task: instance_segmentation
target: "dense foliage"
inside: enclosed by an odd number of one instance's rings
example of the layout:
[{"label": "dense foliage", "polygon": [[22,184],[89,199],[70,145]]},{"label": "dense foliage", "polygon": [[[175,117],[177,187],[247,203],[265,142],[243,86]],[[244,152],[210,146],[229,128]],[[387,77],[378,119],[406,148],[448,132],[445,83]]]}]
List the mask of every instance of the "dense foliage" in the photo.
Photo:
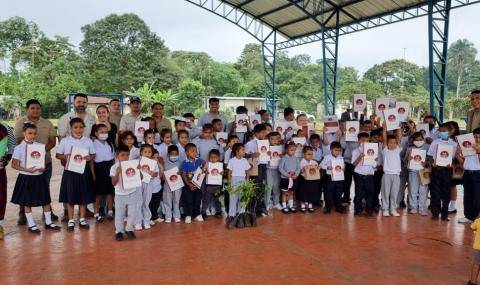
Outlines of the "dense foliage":
[{"label": "dense foliage", "polygon": [[[138,94],[148,103],[159,101],[165,103],[169,114],[177,114],[185,111],[198,112],[202,107],[202,96],[248,96],[263,97],[263,64],[261,56],[261,45],[248,43],[235,63],[216,62],[205,52],[181,51],[170,51],[162,39],[152,32],[143,20],[133,14],[113,14],[81,28],[84,37],[78,48],[69,43],[69,39],[61,36],[48,38],[36,24],[20,17],[16,17],[0,22],[0,58],[3,63],[0,67],[0,94],[3,108],[13,110],[30,98],[37,98],[44,103],[47,116],[54,118],[66,110],[64,100],[68,92],[77,91],[103,93],[115,93]],[[352,67],[339,67],[338,100],[349,100],[354,93],[366,93],[372,98],[391,96],[412,102],[417,111],[426,110],[428,106],[428,73],[426,68],[404,60],[395,59],[375,65],[362,75]],[[277,95],[280,100],[280,106],[288,106],[314,113],[318,102],[323,102],[322,65],[320,61],[313,62],[308,55],[289,56],[285,51],[277,53]],[[449,51],[448,74],[448,98],[447,115],[459,117],[469,108],[468,91],[480,86],[480,63],[476,58],[477,51],[469,40],[460,40],[451,44]]]}]

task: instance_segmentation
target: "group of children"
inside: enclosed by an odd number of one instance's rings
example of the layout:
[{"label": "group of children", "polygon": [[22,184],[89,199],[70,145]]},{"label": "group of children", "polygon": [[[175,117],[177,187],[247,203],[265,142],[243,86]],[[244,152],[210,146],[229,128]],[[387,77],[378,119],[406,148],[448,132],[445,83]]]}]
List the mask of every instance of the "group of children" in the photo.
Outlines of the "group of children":
[{"label": "group of children", "polygon": [[[396,130],[388,132],[379,118],[373,116],[368,120],[361,121],[357,141],[345,141],[345,121],[339,121],[339,131],[328,133],[325,127],[321,135],[305,127],[309,121],[303,113],[295,118],[293,109],[285,108],[283,121],[297,126],[285,131],[277,132],[267,118],[242,133],[234,121],[224,127],[222,120],[217,119],[198,127],[191,124],[193,115],[189,114],[175,119],[174,130],[164,129],[158,132],[153,121],[151,129],[144,131],[141,144],[134,132],[126,131],[119,134],[117,147],[110,141],[106,124],[94,125],[91,137],[83,136],[85,125],[81,118],[75,118],[70,121],[71,134],[60,141],[55,155],[66,167],[62,176],[59,201],[65,205],[68,213],[67,231],[75,229],[74,206],[79,205],[79,228],[89,229],[86,214],[87,204],[94,203],[95,221],[115,220],[115,240],[135,239],[135,231],[147,229],[159,222],[180,222],[183,215],[185,223],[202,222],[208,215],[227,216],[227,227],[233,221],[235,216],[246,211],[246,206],[242,201],[241,193],[229,192],[224,189],[235,189],[248,180],[256,182],[255,213],[259,216],[268,216],[274,207],[286,214],[300,212],[307,213],[315,211],[315,207],[323,206],[323,212],[328,215],[333,210],[342,214],[350,201],[350,185],[354,181],[354,214],[372,216],[378,210],[384,217],[399,216],[398,209],[405,198],[405,189],[408,184],[408,207],[411,214],[428,215],[427,200],[429,190],[431,197],[430,210],[434,219],[448,220],[448,207],[452,182],[452,166],[437,166],[435,159],[438,145],[447,144],[456,148],[454,127],[448,123],[441,124],[438,129],[431,125],[429,134],[415,130],[415,124],[409,120]],[[34,124],[25,124],[23,142],[14,149],[12,167],[20,172],[13,193],[12,202],[25,207],[30,232],[40,233],[31,213],[31,207],[43,207],[46,229],[61,230],[51,219],[49,186],[39,176],[44,169],[26,168],[26,145],[35,143],[37,130]],[[156,160],[156,166],[141,172],[151,177],[139,187],[123,188],[121,163],[142,158]],[[413,148],[427,151],[427,160],[421,164],[425,168],[431,168],[431,185],[426,185],[421,178],[422,171],[407,168]],[[69,171],[68,166],[72,147],[84,148],[86,154],[80,158],[86,161],[83,173]],[[456,160],[463,164],[466,171],[480,171],[479,156],[463,157],[460,151],[455,150]],[[364,146],[367,142],[377,144],[379,152],[374,164],[364,164]],[[174,169],[179,170],[174,176],[182,179],[185,186],[172,190],[165,174]],[[211,184],[207,178],[199,185],[193,181],[198,176],[198,168],[205,176],[221,174],[223,183]],[[209,173],[209,164],[223,163],[224,167],[219,173]],[[227,129],[228,133],[227,141],[217,141],[217,134]],[[266,140],[271,149],[266,153],[258,147]],[[480,128],[474,131],[476,143],[480,145]],[[245,114],[249,111],[243,106],[237,109],[237,114]],[[298,143],[297,138],[305,138],[306,143]],[[271,150],[280,146],[281,152]],[[105,213],[101,213],[100,208],[105,208]]]}]

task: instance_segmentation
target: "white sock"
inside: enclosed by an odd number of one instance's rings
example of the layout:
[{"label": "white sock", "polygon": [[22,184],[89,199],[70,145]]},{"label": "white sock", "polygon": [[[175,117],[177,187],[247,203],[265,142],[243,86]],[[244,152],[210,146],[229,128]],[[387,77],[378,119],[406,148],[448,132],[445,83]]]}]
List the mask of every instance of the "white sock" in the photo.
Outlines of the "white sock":
[{"label": "white sock", "polygon": [[95,218],[99,216],[99,213],[95,213],[94,216]]},{"label": "white sock", "polygon": [[301,203],[301,209],[305,209],[305,203]]},{"label": "white sock", "polygon": [[72,219],[67,222],[69,223],[73,223],[74,225],[75,221]]},{"label": "white sock", "polygon": [[51,213],[50,211],[48,212],[44,212],[45,219],[45,223],[46,225],[50,225],[52,222],[51,217]]},{"label": "white sock", "polygon": [[0,226],[2,226],[4,222],[4,220],[0,220]]},{"label": "white sock", "polygon": [[85,218],[80,218],[79,221],[80,223],[85,222],[86,222]]},{"label": "white sock", "polygon": [[282,202],[282,208],[286,208],[286,204],[287,206],[286,202]]},{"label": "white sock", "polygon": [[30,213],[25,213],[27,219],[28,225],[28,227],[32,227],[36,225],[34,219],[33,220],[33,215],[30,211]]},{"label": "white sock", "polygon": [[108,211],[108,215],[113,216],[113,212],[114,211],[110,210]]},{"label": "white sock", "polygon": [[289,208],[293,208],[294,204],[293,206],[293,200],[288,200],[288,204]]},{"label": "white sock", "polygon": [[313,208],[313,207],[312,203],[308,203],[308,208]]}]

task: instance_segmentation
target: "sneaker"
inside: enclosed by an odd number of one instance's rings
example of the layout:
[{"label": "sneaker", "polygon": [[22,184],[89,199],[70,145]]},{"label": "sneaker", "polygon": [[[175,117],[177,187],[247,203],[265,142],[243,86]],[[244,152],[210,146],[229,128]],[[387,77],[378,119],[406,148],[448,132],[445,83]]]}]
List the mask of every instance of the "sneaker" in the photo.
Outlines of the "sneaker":
[{"label": "sneaker", "polygon": [[315,212],[315,209],[313,208],[308,208],[307,211],[311,213]]},{"label": "sneaker", "polygon": [[407,207],[406,203],[404,202],[406,201],[402,201],[399,203],[399,207],[402,208],[402,209]]},{"label": "sneaker", "polygon": [[135,240],[136,238],[136,236],[134,232],[132,231],[126,231],[126,233],[127,237],[131,240]]},{"label": "sneaker", "polygon": [[384,217],[390,217],[390,213],[388,211],[384,210],[382,214]]},{"label": "sneaker", "polygon": [[391,215],[395,217],[399,217],[401,215],[395,210],[394,209],[391,213]]},{"label": "sneaker", "polygon": [[458,219],[458,223],[467,224],[473,223],[473,221],[465,217],[460,218]]},{"label": "sneaker", "polygon": [[301,208],[300,211],[300,212],[305,213],[306,213],[307,210],[305,208]]},{"label": "sneaker", "polygon": [[123,233],[119,232],[120,233],[116,233],[115,236],[115,240],[118,241],[123,241],[124,237],[123,238]]},{"label": "sneaker", "polygon": [[282,208],[282,210],[281,210],[284,214],[288,214],[289,212],[288,208]]},{"label": "sneaker", "polygon": [[142,229],[142,228],[141,224],[138,224],[134,226],[134,230],[137,231],[141,231]]},{"label": "sneaker", "polygon": [[177,223],[180,223],[181,221],[181,219],[177,218],[176,218],[173,220]]},{"label": "sneaker", "polygon": [[295,207],[292,207],[288,210],[292,213],[296,213],[297,211]]},{"label": "sneaker", "polygon": [[161,223],[165,221],[166,220],[162,218],[158,218],[156,221],[157,223]]},{"label": "sneaker", "polygon": [[111,214],[107,214],[107,220],[110,221],[114,220],[114,216]]},{"label": "sneaker", "polygon": [[171,218],[167,218],[166,220],[165,218],[165,223],[171,223]]},{"label": "sneaker", "polygon": [[191,222],[191,216],[187,216],[185,219],[185,223],[188,224],[192,223]]},{"label": "sneaker", "polygon": [[90,226],[89,225],[86,221],[87,220],[81,220],[80,219],[79,224],[80,229],[89,230]]},{"label": "sneaker", "polygon": [[[54,222],[58,221],[59,220],[58,216],[54,214],[53,210],[51,210],[51,221]],[[44,216],[43,217],[44,219]]]},{"label": "sneaker", "polygon": [[423,216],[428,216],[429,215],[427,211],[420,211],[420,215]]},{"label": "sneaker", "polygon": [[147,230],[151,228],[150,223],[146,223],[145,225],[144,223],[144,229]]},{"label": "sneaker", "polygon": [[195,219],[195,221],[199,222],[203,222],[204,220],[202,216],[203,215],[198,215]]},{"label": "sneaker", "polygon": [[408,212],[411,214],[416,214],[419,212],[415,209],[413,209]]},{"label": "sneaker", "polygon": [[90,210],[87,208],[86,211],[86,217],[89,218],[94,217],[94,213]]}]

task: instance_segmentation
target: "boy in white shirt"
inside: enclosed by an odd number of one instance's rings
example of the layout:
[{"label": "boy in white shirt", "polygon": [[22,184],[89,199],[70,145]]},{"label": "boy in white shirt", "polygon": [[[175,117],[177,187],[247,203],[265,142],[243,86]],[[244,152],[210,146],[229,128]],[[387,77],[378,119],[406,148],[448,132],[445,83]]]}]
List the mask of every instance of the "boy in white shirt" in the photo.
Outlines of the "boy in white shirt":
[{"label": "boy in white shirt", "polygon": [[[335,141],[330,144],[330,154],[326,155],[320,165],[322,169],[326,171],[327,175],[327,184],[324,195],[325,199],[325,204],[324,213],[327,214],[331,213],[332,204],[335,203],[336,211],[340,213],[344,212],[343,206],[341,204],[341,195],[343,192],[344,185],[344,181],[332,181],[332,160],[339,160],[343,162],[343,158],[341,155],[341,146],[339,142]],[[344,165],[343,168],[344,171]]]},{"label": "boy in white shirt", "polygon": [[382,200],[382,213],[384,217],[393,216],[397,217],[401,215],[396,210],[397,206],[397,200],[400,184],[401,160],[401,153],[402,149],[400,146],[400,142],[403,136],[401,127],[396,130],[396,135],[387,135],[386,126],[384,123],[383,132],[383,136],[387,146],[382,149],[383,165],[383,173],[381,190]]},{"label": "boy in white shirt", "polygon": [[433,162],[432,167],[430,190],[431,196],[431,202],[432,220],[438,220],[440,214],[443,221],[448,221],[448,208],[451,197],[451,185],[452,169],[451,164],[445,167],[436,165],[437,148],[439,144],[446,145],[452,145],[454,154],[456,152],[457,144],[455,141],[450,138],[453,131],[450,124],[445,123],[440,125],[438,132],[438,136],[439,138],[433,141],[427,153],[429,160]]}]

